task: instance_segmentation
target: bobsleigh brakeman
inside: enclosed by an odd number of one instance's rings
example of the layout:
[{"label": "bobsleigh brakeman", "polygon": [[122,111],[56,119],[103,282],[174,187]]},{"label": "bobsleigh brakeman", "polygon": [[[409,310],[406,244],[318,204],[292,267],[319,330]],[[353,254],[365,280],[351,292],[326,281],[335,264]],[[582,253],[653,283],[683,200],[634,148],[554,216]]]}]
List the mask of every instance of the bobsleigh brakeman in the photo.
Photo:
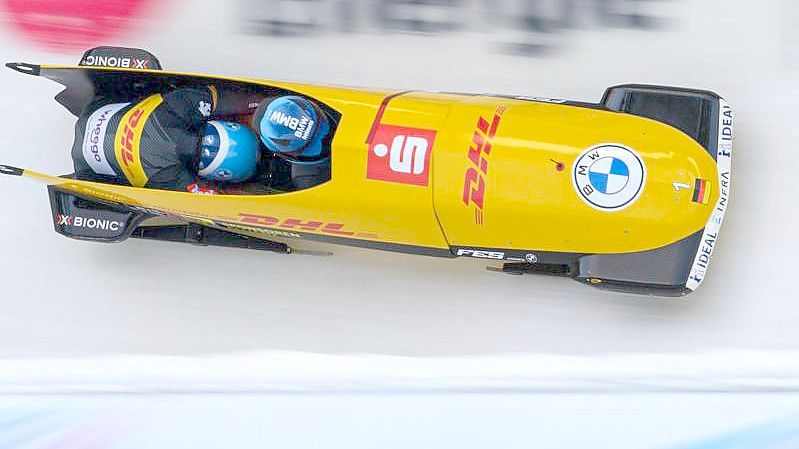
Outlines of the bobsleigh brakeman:
[{"label": "bobsleigh brakeman", "polygon": [[[313,99],[337,117],[331,145],[332,179],[307,190],[259,195],[200,195],[83,181],[68,176],[52,176],[9,166],[0,166],[3,174],[29,177],[48,184],[56,232],[69,237],[114,243],[130,237],[291,252],[284,238],[298,238],[431,256],[465,256],[504,261],[501,271],[516,273],[542,273],[567,276],[596,287],[660,295],[683,295],[696,289],[704,280],[729,200],[733,125],[732,108],[714,92],[644,85],[626,85],[609,88],[598,104],[535,97],[356,89],[163,71],[154,55],[139,49],[101,47],[87,51],[78,67],[11,63],[6,66],[26,74],[46,77],[67,86],[55,99],[75,115],[98,95],[113,91],[139,98],[176,86],[224,84],[272,95],[294,93]],[[133,157],[139,157],[134,140]]]}]

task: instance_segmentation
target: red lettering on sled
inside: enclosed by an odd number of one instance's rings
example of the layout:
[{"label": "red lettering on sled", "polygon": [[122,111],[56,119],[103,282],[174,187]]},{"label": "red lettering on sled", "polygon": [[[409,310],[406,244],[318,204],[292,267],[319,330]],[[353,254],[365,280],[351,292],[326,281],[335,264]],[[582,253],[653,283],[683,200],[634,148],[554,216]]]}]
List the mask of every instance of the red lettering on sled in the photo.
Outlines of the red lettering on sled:
[{"label": "red lettering on sled", "polygon": [[488,158],[491,151],[493,140],[497,132],[505,107],[499,106],[495,112],[491,124],[482,116],[478,118],[472,140],[473,145],[469,145],[468,158],[472,165],[466,171],[464,175],[464,185],[462,193],[462,200],[465,205],[473,204],[475,208],[475,224],[482,224],[482,211],[484,207],[486,184],[485,176],[488,172],[489,166]]}]

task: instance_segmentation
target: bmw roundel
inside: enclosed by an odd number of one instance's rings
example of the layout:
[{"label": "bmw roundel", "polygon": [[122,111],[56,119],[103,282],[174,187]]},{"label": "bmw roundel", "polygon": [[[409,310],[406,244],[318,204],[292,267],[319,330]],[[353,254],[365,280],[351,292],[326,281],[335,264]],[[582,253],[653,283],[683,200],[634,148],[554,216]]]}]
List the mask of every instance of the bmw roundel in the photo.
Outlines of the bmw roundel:
[{"label": "bmw roundel", "polygon": [[598,145],[588,148],[576,159],[573,169],[573,176],[574,186],[581,199],[589,205],[597,209],[605,211],[614,211],[623,209],[634,203],[642,192],[646,178],[646,168],[640,156],[632,149],[620,144],[611,143]]}]

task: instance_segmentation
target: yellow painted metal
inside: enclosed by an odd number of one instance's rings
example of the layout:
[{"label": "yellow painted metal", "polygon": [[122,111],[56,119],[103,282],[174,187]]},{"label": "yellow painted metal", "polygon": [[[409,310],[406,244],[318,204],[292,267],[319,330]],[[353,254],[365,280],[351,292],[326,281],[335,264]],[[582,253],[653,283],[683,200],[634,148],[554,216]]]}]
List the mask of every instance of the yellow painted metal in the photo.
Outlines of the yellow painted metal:
[{"label": "yellow painted metal", "polygon": [[[435,152],[435,207],[450,244],[460,246],[530,249],[584,253],[616,253],[640,251],[665,246],[703,229],[712,207],[691,202],[691,189],[675,189],[675,182],[693,186],[696,178],[716,179],[715,161],[699,144],[680,131],[652,120],[602,110],[486,97],[473,97],[460,100],[453,108]],[[601,143],[618,143],[634,149],[641,157],[647,168],[647,177],[640,197],[630,206],[622,210],[608,212],[591,207],[580,198],[574,185],[572,170],[575,161],[584,150]],[[476,224],[474,206],[468,207],[462,200],[465,173],[474,163],[467,157],[479,116],[490,121],[498,107],[505,107],[488,159],[482,223]]]},{"label": "yellow painted metal", "polygon": [[[430,182],[425,186],[366,179],[369,146],[366,141],[388,91],[215,77],[279,87],[313,97],[342,113],[332,146],[332,180],[304,191],[262,196],[208,196],[94,183],[47,176],[26,170],[26,175],[90,197],[157,209],[190,218],[232,221],[252,216],[270,217],[276,220],[249,220],[248,225],[424,247],[446,249],[448,245],[588,253],[634,252],[661,247],[701,230],[710,215],[711,206],[691,202],[691,190],[675,189],[674,183],[693,185],[695,178],[717,180],[715,163],[705,150],[686,135],[669,126],[643,118],[594,109],[497,97],[413,92],[398,96],[389,102],[380,124],[435,130]],[[625,209],[608,213],[591,207],[580,198],[573,184],[571,169],[580,152],[594,145],[609,142],[623,144],[637,151],[647,167],[647,178],[640,199]],[[484,207],[478,220],[474,206],[463,201],[466,172],[474,165],[468,153],[480,116],[490,123],[499,110],[501,117],[486,164]],[[185,72],[137,71],[145,73],[208,77]],[[709,204],[715,204],[718,188],[713,188]],[[131,69],[97,69],[91,70],[136,71]],[[53,69],[69,67],[41,66]]]}]

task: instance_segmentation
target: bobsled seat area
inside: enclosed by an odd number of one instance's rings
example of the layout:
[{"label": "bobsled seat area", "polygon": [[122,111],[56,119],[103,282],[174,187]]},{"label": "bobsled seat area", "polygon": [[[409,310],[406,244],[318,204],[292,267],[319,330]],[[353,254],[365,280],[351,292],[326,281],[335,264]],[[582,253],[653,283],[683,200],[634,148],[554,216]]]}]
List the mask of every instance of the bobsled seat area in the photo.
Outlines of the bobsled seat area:
[{"label": "bobsled seat area", "polygon": [[[160,62],[150,53],[143,50],[113,47],[98,47],[85,52],[78,67],[64,66],[43,66],[19,63],[10,63],[6,66],[22,73],[48,78],[66,86],[54,99],[75,116],[80,116],[90,105],[98,103],[123,103],[139,101],[151,95],[162,93],[179,88],[199,88],[211,85],[229,94],[235,104],[241,104],[236,110],[250,110],[247,114],[229,114],[214,115],[213,119],[234,121],[253,128],[254,106],[271,98],[289,95],[300,95],[313,102],[327,118],[330,124],[330,131],[322,144],[331,159],[335,157],[330,150],[341,117],[340,113],[317,98],[279,86],[220,77],[166,72],[162,70]],[[308,188],[331,180],[329,165],[322,165],[321,174],[313,170],[317,167],[307,164],[292,164],[278,157],[269,157],[267,151],[262,151],[263,156],[258,172],[250,183],[236,185],[231,194],[275,194]],[[114,182],[98,176],[97,182]]]}]

